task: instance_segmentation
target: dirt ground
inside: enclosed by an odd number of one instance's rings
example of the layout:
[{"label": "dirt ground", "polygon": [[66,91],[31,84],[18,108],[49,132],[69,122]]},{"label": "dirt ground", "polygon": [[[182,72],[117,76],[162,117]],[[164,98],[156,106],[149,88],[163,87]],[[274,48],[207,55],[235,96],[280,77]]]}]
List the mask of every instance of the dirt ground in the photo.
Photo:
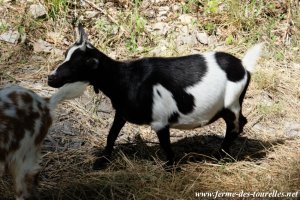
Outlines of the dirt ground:
[{"label": "dirt ground", "polygon": [[[171,129],[171,139],[173,148],[182,171],[177,173],[166,173],[162,167],[165,157],[160,151],[156,135],[149,126],[138,126],[131,124],[126,124],[117,140],[112,162],[105,170],[95,171],[91,169],[95,152],[104,148],[108,131],[113,120],[114,112],[109,100],[101,93],[96,95],[91,87],[82,97],[62,104],[56,111],[56,118],[43,146],[42,168],[38,191],[39,199],[213,199],[208,197],[202,198],[196,196],[196,192],[297,192],[300,199],[300,61],[299,56],[300,26],[299,1],[223,1],[219,0],[209,1],[144,0],[138,1],[117,0],[113,1],[68,1],[58,0],[36,1],[20,1],[0,0],[0,88],[10,84],[18,84],[33,90],[43,96],[49,96],[56,90],[47,86],[47,76],[63,59],[63,52],[75,41],[73,23],[79,21],[83,23],[92,43],[99,49],[113,58],[122,60],[148,56],[174,56],[191,54],[214,50],[229,52],[241,58],[246,50],[256,43],[265,42],[264,52],[258,63],[244,101],[244,115],[249,119],[243,133],[233,145],[230,159],[219,161],[210,156],[219,148],[224,136],[225,125],[222,119],[206,127],[185,131]],[[13,199],[14,193],[10,176],[6,175],[0,181],[0,199]],[[36,18],[31,11],[31,6],[39,3],[44,7],[46,13]],[[17,40],[4,42],[3,35],[11,31],[17,32]],[[240,199],[256,199],[254,196],[237,198]],[[297,199],[289,196],[282,199]],[[223,199],[232,199],[226,195]]]}]

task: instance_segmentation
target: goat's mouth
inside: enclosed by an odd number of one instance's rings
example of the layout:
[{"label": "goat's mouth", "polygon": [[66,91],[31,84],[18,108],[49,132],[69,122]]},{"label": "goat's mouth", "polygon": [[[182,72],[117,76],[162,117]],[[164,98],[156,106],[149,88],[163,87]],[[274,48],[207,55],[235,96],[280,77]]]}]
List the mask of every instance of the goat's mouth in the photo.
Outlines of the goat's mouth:
[{"label": "goat's mouth", "polygon": [[51,87],[55,88],[59,88],[66,84],[67,83],[73,82],[69,80],[63,80],[63,81],[56,76],[50,75],[48,77],[48,85]]}]

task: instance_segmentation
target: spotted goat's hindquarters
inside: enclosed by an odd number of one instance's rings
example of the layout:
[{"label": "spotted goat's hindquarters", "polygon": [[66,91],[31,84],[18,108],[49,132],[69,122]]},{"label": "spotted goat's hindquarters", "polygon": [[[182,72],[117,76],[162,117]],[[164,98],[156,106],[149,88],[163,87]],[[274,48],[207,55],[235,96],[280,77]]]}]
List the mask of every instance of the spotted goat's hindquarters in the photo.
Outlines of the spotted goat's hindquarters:
[{"label": "spotted goat's hindquarters", "polygon": [[85,81],[94,87],[95,92],[102,91],[111,101],[116,112],[115,117],[107,138],[107,144],[103,153],[103,157],[96,160],[94,167],[96,169],[102,166],[101,162],[108,162],[112,152],[114,143],[121,129],[127,121],[136,124],[149,124],[157,134],[162,149],[166,152],[168,163],[173,163],[173,153],[170,146],[169,128],[191,129],[203,126],[221,118],[225,120],[227,128],[222,148],[227,151],[234,140],[243,129],[246,120],[242,113],[242,104],[250,79],[250,74],[253,70],[262,48],[262,44],[258,44],[247,51],[243,59],[239,59],[231,54],[220,52],[210,52],[201,54],[178,57],[151,57],[125,61],[116,61],[98,50],[88,41],[87,35],[80,24],[79,29],[80,39],[68,49],[65,59],[48,78],[48,85],[54,87],[59,87],[64,84],[79,81]]},{"label": "spotted goat's hindquarters", "polygon": [[74,98],[81,95],[87,85],[86,83],[73,83],[63,87],[49,99],[50,98],[43,98],[29,90],[19,86],[9,86],[0,90],[0,175],[6,171],[10,173],[14,179],[14,184],[16,192],[16,199],[22,200],[25,199],[32,199],[35,195],[34,191],[37,186],[38,175],[40,170],[39,162],[40,158],[40,149],[43,141],[52,123],[53,118],[51,113],[60,102],[64,100]]}]

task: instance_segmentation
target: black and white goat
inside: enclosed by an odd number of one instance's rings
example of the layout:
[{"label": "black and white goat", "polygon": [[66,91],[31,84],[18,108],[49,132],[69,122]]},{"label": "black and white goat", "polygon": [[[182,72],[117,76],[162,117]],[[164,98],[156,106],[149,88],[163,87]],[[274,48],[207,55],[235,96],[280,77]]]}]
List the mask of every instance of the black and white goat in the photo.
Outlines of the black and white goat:
[{"label": "black and white goat", "polygon": [[[107,144],[102,155],[109,158],[112,152],[114,143],[121,129],[127,121],[136,124],[149,124],[157,134],[161,147],[166,153],[168,164],[172,164],[174,155],[170,145],[170,128],[191,129],[203,126],[221,118],[225,120],[227,127],[226,134],[221,148],[227,152],[236,137],[242,132],[247,120],[242,114],[242,105],[245,94],[250,81],[250,74],[253,70],[262,48],[262,44],[256,45],[247,51],[243,59],[241,60],[227,53],[215,52],[179,57],[164,58],[160,57],[152,57],[122,62],[114,60],[99,51],[89,42],[82,26],[79,26],[80,39],[68,49],[64,62],[57,67],[48,77],[48,85],[54,87],[59,87],[67,83],[78,81],[85,81],[92,85],[96,93],[100,90],[110,99],[115,110],[115,117],[107,138]],[[99,157],[94,164],[94,169],[100,168],[105,159]]]},{"label": "black and white goat", "polygon": [[77,83],[67,84],[50,98],[42,98],[32,91],[19,86],[8,86],[0,90],[0,176],[6,171],[10,172],[14,178],[15,188],[17,195],[16,199],[21,200],[33,197],[34,188],[37,184],[37,179],[40,169],[39,162],[41,145],[53,121],[52,111],[56,108],[57,104],[67,99],[75,98],[81,95],[84,91],[87,85],[86,83],[76,82]]}]

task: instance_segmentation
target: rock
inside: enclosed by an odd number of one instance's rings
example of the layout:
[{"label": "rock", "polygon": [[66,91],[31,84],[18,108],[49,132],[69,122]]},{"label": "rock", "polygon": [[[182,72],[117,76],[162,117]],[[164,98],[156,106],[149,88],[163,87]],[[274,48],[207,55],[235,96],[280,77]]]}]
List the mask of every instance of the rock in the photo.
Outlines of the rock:
[{"label": "rock", "polygon": [[177,47],[178,46],[185,45],[192,46],[198,43],[197,39],[196,39],[195,35],[179,35],[176,40]]},{"label": "rock", "polygon": [[151,6],[151,2],[148,0],[143,0],[140,5],[140,7],[143,11],[144,10]]},{"label": "rock", "polygon": [[264,132],[265,135],[270,135],[274,136],[274,132],[276,132],[276,128],[272,127],[259,123],[258,123],[254,125],[253,128],[254,129],[260,132]]},{"label": "rock", "polygon": [[110,103],[106,101],[102,101],[98,106],[98,111],[101,112],[108,113],[112,113],[113,111],[113,109],[111,103]]},{"label": "rock", "polygon": [[39,39],[38,41],[33,44],[34,53],[35,52],[44,52],[48,53],[52,51],[51,50],[53,49],[53,46],[49,43],[43,40]]},{"label": "rock", "polygon": [[166,54],[168,44],[169,44],[167,41],[164,40],[160,41],[160,42],[157,47],[156,46],[153,50],[152,49],[150,53],[154,56],[164,56],[165,52]]},{"label": "rock", "polygon": [[10,31],[4,33],[0,35],[0,40],[11,43],[16,44],[18,41],[20,37],[20,35],[18,31],[14,31],[10,30]]},{"label": "rock", "polygon": [[176,44],[177,46],[181,46],[183,45],[191,47],[192,46],[198,43],[196,36],[194,33],[190,33],[190,31],[187,25],[185,26],[183,26],[179,28],[180,35],[179,33],[178,36],[176,39]]},{"label": "rock", "polygon": [[37,19],[35,18],[42,18],[46,16],[47,14],[47,12],[44,6],[40,4],[34,4],[29,7],[29,12],[33,17],[33,18]]},{"label": "rock", "polygon": [[175,12],[181,12],[181,6],[177,4],[173,4],[175,5],[172,5],[172,11]]},{"label": "rock", "polygon": [[296,69],[300,69],[300,63],[293,63],[293,67]]},{"label": "rock", "polygon": [[218,41],[217,37],[214,35],[212,35],[208,37],[208,45],[212,46],[217,45],[217,41]]},{"label": "rock", "polygon": [[161,35],[165,35],[168,31],[170,28],[168,24],[163,22],[158,22],[154,24],[152,28],[153,28],[153,30],[157,32],[157,34]]},{"label": "rock", "polygon": [[206,45],[208,44],[208,36],[206,32],[199,32],[201,33],[196,33],[196,37],[199,42]]},{"label": "rock", "polygon": [[163,45],[160,45],[156,47],[152,50],[151,51],[150,53],[154,56],[162,56],[162,55],[167,49],[167,47]]},{"label": "rock", "polygon": [[154,18],[156,16],[155,11],[151,9],[152,10],[145,10],[144,12],[144,16],[150,18]]},{"label": "rock", "polygon": [[60,49],[56,48],[53,48],[51,51],[53,55],[58,56],[60,56],[64,54],[64,51]]},{"label": "rock", "polygon": [[60,33],[56,32],[47,32],[46,37],[47,35],[47,39],[46,40],[51,43],[55,43],[55,44],[63,40],[63,37]]},{"label": "rock", "polygon": [[187,14],[184,14],[182,15],[178,18],[182,24],[192,24],[193,21],[196,20],[195,18]]},{"label": "rock", "polygon": [[89,19],[96,17],[98,14],[101,14],[97,11],[86,11],[85,14],[86,18]]},{"label": "rock", "polygon": [[168,17],[164,15],[163,16],[159,16],[155,19],[159,22],[161,21],[165,21],[169,18]]},{"label": "rock", "polygon": [[159,4],[165,1],[163,0],[150,0],[150,3],[155,4]]},{"label": "rock", "polygon": [[162,16],[166,16],[170,9],[169,6],[162,6],[164,7],[159,7],[158,12],[158,16],[161,17]]},{"label": "rock", "polygon": [[291,122],[287,122],[284,127],[285,131],[284,132],[287,137],[291,138],[300,137],[300,125],[299,123]]},{"label": "rock", "polygon": [[61,131],[66,135],[75,135],[72,129],[72,125],[67,121],[63,124]]},{"label": "rock", "polygon": [[18,3],[25,4],[28,3],[26,4],[30,3],[34,3],[35,0],[20,0],[18,1],[16,2]]},{"label": "rock", "polygon": [[34,52],[41,53],[39,52],[52,53],[54,55],[59,56],[63,55],[63,51],[60,49],[56,48],[52,45],[49,43],[43,40],[40,39],[34,43],[33,46]]}]

